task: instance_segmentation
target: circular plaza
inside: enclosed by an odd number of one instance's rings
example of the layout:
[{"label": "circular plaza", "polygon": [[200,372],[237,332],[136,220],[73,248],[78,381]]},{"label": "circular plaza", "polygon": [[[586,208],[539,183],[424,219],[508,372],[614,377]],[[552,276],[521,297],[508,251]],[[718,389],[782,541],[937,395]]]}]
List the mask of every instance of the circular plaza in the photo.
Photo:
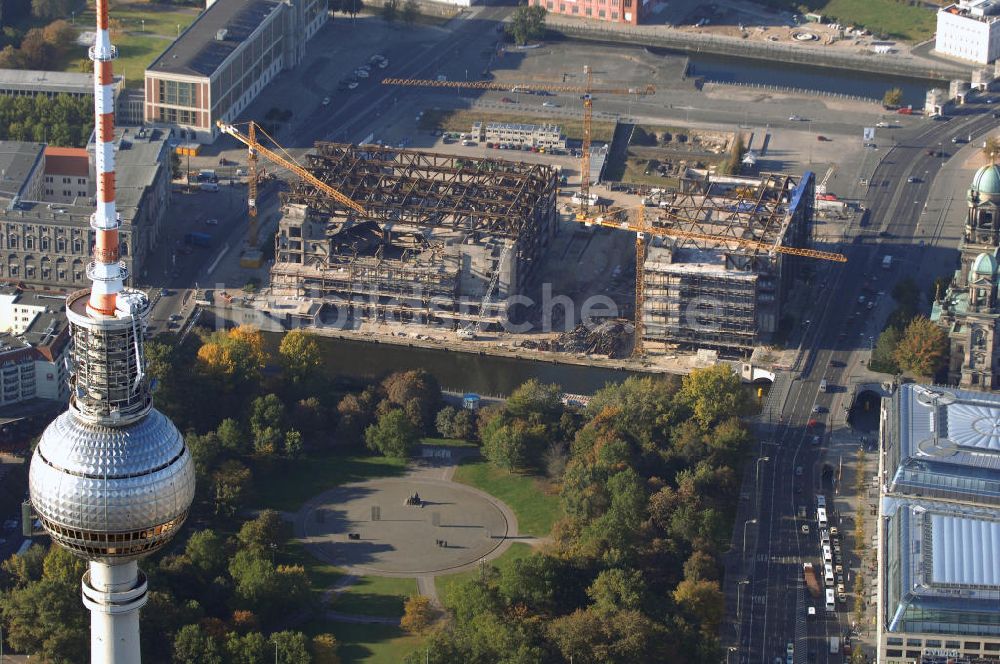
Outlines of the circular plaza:
[{"label": "circular plaza", "polygon": [[516,520],[509,508],[492,496],[471,487],[443,480],[401,478],[373,480],[341,486],[323,493],[304,505],[297,518],[297,528],[308,551],[314,556],[357,575],[420,576],[452,573],[501,553],[510,536],[516,533]]}]

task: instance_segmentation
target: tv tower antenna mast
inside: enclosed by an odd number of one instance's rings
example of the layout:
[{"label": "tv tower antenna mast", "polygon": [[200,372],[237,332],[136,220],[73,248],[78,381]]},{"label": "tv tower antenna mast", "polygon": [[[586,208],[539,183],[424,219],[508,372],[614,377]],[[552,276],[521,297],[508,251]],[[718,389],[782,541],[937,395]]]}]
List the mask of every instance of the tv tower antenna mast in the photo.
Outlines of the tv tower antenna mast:
[{"label": "tv tower antenna mast", "polygon": [[151,303],[143,292],[125,287],[127,268],[120,260],[119,239],[120,220],[115,203],[113,67],[117,51],[110,41],[107,0],[96,0],[96,38],[89,54],[94,63],[97,206],[90,222],[95,234],[94,260],[86,267],[92,288],[68,295],[65,305],[72,336],[69,409],[48,425],[35,450],[29,472],[30,498],[38,517],[54,543],[90,561],[82,580],[83,603],[91,613],[91,664],[140,664],[139,611],[147,602],[147,581],[136,562],[167,544],[183,523],[194,497],[195,477],[193,460],[178,430],[168,418],[153,408],[151,387],[145,372],[143,339]]}]

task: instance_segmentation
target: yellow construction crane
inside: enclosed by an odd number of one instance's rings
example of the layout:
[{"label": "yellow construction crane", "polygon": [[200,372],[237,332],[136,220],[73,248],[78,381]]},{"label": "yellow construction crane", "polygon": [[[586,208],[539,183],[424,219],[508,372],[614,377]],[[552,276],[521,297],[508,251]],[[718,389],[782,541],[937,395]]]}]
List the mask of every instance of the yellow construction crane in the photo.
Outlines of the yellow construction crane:
[{"label": "yellow construction crane", "polygon": [[578,216],[583,218],[588,216],[590,179],[589,181],[592,114],[592,95],[597,94],[620,94],[649,95],[655,94],[655,87],[650,84],[642,87],[632,88],[594,87],[592,71],[589,66],[585,66],[586,86],[538,83],[525,83],[505,81],[459,81],[385,78],[381,83],[388,85],[451,88],[518,92],[523,91],[565,92],[582,94],[583,106],[583,132],[580,195],[581,204]]},{"label": "yellow construction crane", "polygon": [[[636,293],[634,321],[635,329],[634,356],[640,356],[644,353],[642,315],[644,300],[644,275],[643,266],[645,262],[647,236],[659,236],[695,240],[769,252],[774,252],[821,260],[844,263],[848,260],[842,254],[762,242],[757,240],[709,234],[674,228],[649,226],[645,219],[645,206],[614,208],[597,217],[582,217],[578,215],[572,220],[587,226],[598,226],[633,232],[636,234]],[[635,210],[635,220],[629,220],[629,212]],[[680,219],[676,215],[668,215]]]},{"label": "yellow construction crane", "polygon": [[[248,134],[244,135],[234,125],[217,121],[217,125],[222,133],[232,136],[248,147],[249,153],[248,159],[251,169],[256,170],[256,162],[259,155],[274,163],[285,168],[316,187],[342,205],[364,216],[368,213],[362,206],[316,177],[307,170],[292,160],[290,156],[285,157],[262,145],[255,137],[258,130],[278,145],[276,141],[268,135],[253,121],[248,122]],[[255,173],[250,173],[249,202],[250,228],[248,234],[249,249],[245,252],[240,264],[246,267],[259,267],[261,259],[260,253],[256,246],[257,239],[256,206],[256,190]]]}]

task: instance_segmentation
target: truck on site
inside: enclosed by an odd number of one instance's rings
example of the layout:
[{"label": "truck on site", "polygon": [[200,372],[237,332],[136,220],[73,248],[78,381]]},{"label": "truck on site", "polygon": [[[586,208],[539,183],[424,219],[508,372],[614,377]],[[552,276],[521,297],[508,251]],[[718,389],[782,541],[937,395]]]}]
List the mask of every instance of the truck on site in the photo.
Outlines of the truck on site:
[{"label": "truck on site", "polygon": [[820,585],[814,568],[812,563],[803,563],[803,574],[805,582],[809,592],[813,597],[818,598],[821,596]]},{"label": "truck on site", "polygon": [[829,654],[840,654],[840,642],[839,637],[830,637],[829,650]]},{"label": "truck on site", "polygon": [[203,247],[207,247],[211,246],[212,235],[207,233],[199,232],[193,232],[185,234],[184,241],[186,244]]},{"label": "truck on site", "polygon": [[883,269],[887,270],[891,268],[892,262],[892,255],[887,255],[883,257],[882,265]]}]

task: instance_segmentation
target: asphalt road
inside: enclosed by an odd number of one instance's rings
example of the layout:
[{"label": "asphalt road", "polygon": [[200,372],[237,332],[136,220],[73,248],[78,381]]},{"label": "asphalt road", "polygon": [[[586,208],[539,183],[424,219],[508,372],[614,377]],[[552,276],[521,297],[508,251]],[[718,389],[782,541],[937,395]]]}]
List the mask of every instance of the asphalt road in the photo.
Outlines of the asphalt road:
[{"label": "asphalt road", "polygon": [[[981,103],[962,107],[958,116],[900,129],[875,172],[864,204],[869,210],[869,223],[837,246],[818,247],[843,252],[850,261],[845,265],[820,265],[818,283],[825,283],[811,313],[813,321],[804,332],[802,364],[782,411],[782,421],[771,428],[761,450],[771,461],[759,463],[759,475],[752,493],[757,523],[738,522],[735,527],[737,543],[746,525],[748,539],[740,577],[748,582],[739,586],[739,606],[730,608],[730,617],[739,624],[738,661],[748,664],[774,664],[775,658],[785,659],[787,643],[795,643],[794,662],[843,662],[842,656],[829,654],[829,636],[842,636],[850,626],[853,597],[833,615],[825,615],[821,601],[807,596],[802,578],[802,562],[823,563],[814,520],[809,535],[803,535],[795,518],[799,504],[806,506],[811,517],[815,515],[816,495],[823,492],[831,506],[834,488],[821,472],[830,437],[826,424],[831,406],[839,408],[838,387],[843,390],[852,369],[866,357],[884,319],[892,310],[889,294],[897,280],[912,273],[926,292],[933,278],[956,268],[956,248],[936,245],[941,229],[925,212],[930,186],[945,159],[925,154],[929,148],[953,154],[960,146],[950,142],[955,136],[977,140],[997,123],[991,115],[994,106]],[[872,311],[857,303],[860,295],[879,303]],[[842,537],[846,562],[856,564],[846,537]],[[805,607],[817,606],[818,619],[807,621]],[[893,268],[884,271],[881,264],[885,255],[893,255]],[[825,377],[833,389],[821,394],[818,383]],[[813,435],[821,435],[821,445],[812,445]],[[830,523],[836,526],[838,515],[831,510]],[[813,413],[816,404],[825,412]],[[795,476],[800,465],[804,475]],[[809,420],[819,421],[812,429]]]}]

